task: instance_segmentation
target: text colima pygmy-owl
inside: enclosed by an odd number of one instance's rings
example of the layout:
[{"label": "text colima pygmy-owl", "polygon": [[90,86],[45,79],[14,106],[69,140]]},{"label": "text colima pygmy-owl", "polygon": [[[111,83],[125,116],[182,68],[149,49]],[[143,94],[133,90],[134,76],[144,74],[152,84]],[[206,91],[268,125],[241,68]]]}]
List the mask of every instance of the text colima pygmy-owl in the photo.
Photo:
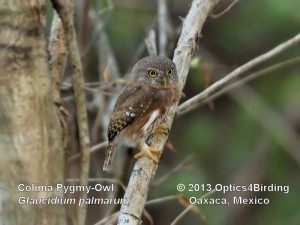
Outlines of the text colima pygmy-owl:
[{"label": "text colima pygmy-owl", "polygon": [[117,100],[112,113],[108,129],[108,138],[109,144],[106,153],[103,170],[109,170],[116,148],[120,145],[125,145],[129,147],[139,147],[140,153],[136,154],[134,158],[139,158],[145,154],[157,164],[159,160],[152,154],[161,155],[160,151],[150,148],[146,142],[148,138],[158,127],[166,115],[171,105],[178,100],[179,96],[178,79],[176,68],[174,62],[167,57],[159,56],[148,56],[137,62],[133,68],[127,84],[124,88]]}]

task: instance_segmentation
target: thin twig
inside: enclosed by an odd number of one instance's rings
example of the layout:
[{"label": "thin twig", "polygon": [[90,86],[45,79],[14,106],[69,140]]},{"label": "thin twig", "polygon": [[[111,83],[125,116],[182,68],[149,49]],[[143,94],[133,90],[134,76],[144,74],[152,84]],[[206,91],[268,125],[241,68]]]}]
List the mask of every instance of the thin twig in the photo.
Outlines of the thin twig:
[{"label": "thin twig", "polygon": [[[102,142],[90,148],[90,154],[107,146],[108,142],[107,141],[103,141],[105,142]],[[82,153],[78,153],[72,156],[68,159],[68,162],[71,162],[75,160],[80,158],[82,155]]]},{"label": "thin twig", "polygon": [[158,0],[158,30],[159,30],[158,34],[159,40],[159,55],[166,56],[167,44],[167,29],[168,15],[167,0]]},{"label": "thin twig", "polygon": [[155,31],[154,30],[150,30],[146,39],[145,38],[145,42],[149,55],[157,55],[157,51],[155,39],[156,39]]},{"label": "thin twig", "polygon": [[[59,15],[63,24],[69,51],[70,62],[72,70],[72,80],[76,107],[77,121],[79,133],[79,138],[80,148],[82,153],[81,162],[80,185],[84,186],[88,185],[89,165],[90,160],[90,156],[89,143],[90,145],[88,126],[87,119],[86,104],[86,100],[84,92],[84,80],[83,71],[78,48],[76,40],[76,36],[75,29],[73,21],[73,8],[74,8],[72,0],[67,1],[59,0],[52,0],[53,6]],[[78,223],[81,225],[85,224],[87,206],[84,205],[78,208]],[[87,195],[87,192],[80,192],[80,198],[86,199]]]},{"label": "thin twig", "polygon": [[257,57],[243,65],[239,67],[229,74],[222,79],[216,82],[203,91],[199,94],[181,104],[177,109],[177,115],[181,115],[187,112],[192,109],[195,105],[197,105],[205,100],[210,96],[214,94],[239,77],[240,75],[256,66],[277,55],[291,47],[300,42],[300,34],[299,34],[287,41],[277,46],[271,50],[264,54]]},{"label": "thin twig", "polygon": [[54,12],[53,23],[52,21],[50,40],[49,46],[50,60],[50,68],[52,83],[52,88],[55,101],[56,100],[60,98],[60,85],[64,70],[66,65],[67,59],[66,38],[64,33],[64,29],[60,18],[59,17],[56,12]]},{"label": "thin twig", "polygon": [[90,20],[89,15],[90,4],[90,0],[84,0],[82,3],[82,10],[80,10],[81,13],[80,20],[79,45],[80,52],[81,54],[86,46],[87,41],[89,33],[88,30],[90,23],[89,25]]},{"label": "thin twig", "polygon": [[[93,88],[97,89],[102,90],[110,89],[116,85],[123,85],[127,83],[128,82],[124,79],[120,78],[121,79],[116,79],[106,82],[91,82],[85,83],[85,87],[88,88]],[[73,88],[72,84],[67,82],[63,82],[62,85],[61,90],[67,91],[68,90]]]},{"label": "thin twig", "polygon": [[[133,66],[142,56],[146,47],[145,39],[144,39],[136,46],[138,46],[135,51],[132,58],[131,59],[129,66],[127,68],[126,74],[129,74]],[[156,26],[157,22],[157,18],[155,16],[152,22],[150,22],[150,23],[145,30],[146,30],[149,35],[149,31],[154,29]]]},{"label": "thin twig", "polygon": [[167,173],[152,184],[151,185],[152,188],[155,188],[159,186],[165,182],[167,180],[173,175],[178,172],[179,172],[183,171],[186,166],[191,162],[192,156],[191,154],[190,154],[175,167]]},{"label": "thin twig", "polygon": [[213,14],[213,12],[209,17],[209,18],[214,19],[216,19],[222,16],[230,10],[238,1],[239,0],[235,0],[227,6],[223,11],[217,14]]},{"label": "thin twig", "polygon": [[[68,55],[67,51],[66,42],[66,38],[63,26],[60,18],[55,11],[51,27],[50,39],[49,43],[50,63],[49,61],[51,78],[52,88],[51,88],[53,96],[54,101],[59,102],[60,96],[60,90],[61,82],[65,69],[67,62]],[[62,143],[64,154],[64,174],[67,175],[67,161],[70,139],[68,131],[68,127],[65,118],[65,117],[69,115],[63,115],[64,109],[61,104],[58,108],[58,115],[60,120],[61,128],[61,135]]]},{"label": "thin twig", "polygon": [[157,204],[172,200],[177,199],[179,199],[177,198],[181,195],[170,195],[172,196],[167,196],[160,198],[147,201],[145,205],[147,206],[155,204]]},{"label": "thin twig", "polygon": [[[104,29],[103,28],[100,34],[99,33],[98,48],[99,61],[98,66],[99,80],[106,82],[110,80],[114,81],[120,79],[121,75],[118,64],[116,59],[108,37]],[[112,95],[113,98],[107,98],[104,96],[97,96],[98,100],[94,102],[94,105],[97,110],[96,112],[95,119],[93,125],[91,129],[91,135],[93,143],[100,141],[99,140],[99,131],[102,130],[102,136],[106,134],[106,130],[108,126],[110,114],[113,109],[115,99],[118,95]],[[119,93],[122,89],[121,85],[115,85],[110,88],[109,92]],[[104,74],[108,67],[110,71],[109,79],[105,81]],[[105,22],[102,17],[98,17],[97,23],[100,24]],[[113,82],[111,82],[117,84],[119,83]]]},{"label": "thin twig", "polygon": [[[81,49],[81,57],[82,57],[90,50],[93,45],[98,39],[99,35],[101,34],[102,28],[106,25],[107,21],[108,20],[102,19],[102,18],[105,13],[107,13],[109,14],[114,9],[114,4],[113,6],[112,0],[107,0],[107,7],[102,9],[97,12],[93,13],[95,12],[92,10],[90,10],[89,15],[90,16],[91,30],[94,30],[89,42],[86,45],[85,49]],[[99,19],[100,17],[102,22],[103,21],[104,22],[99,23]]]},{"label": "thin twig", "polygon": [[183,112],[179,114],[176,116],[180,116],[191,110],[192,110],[202,105],[210,102],[224,94],[227,93],[232,90],[243,85],[252,80],[261,76],[272,72],[291,65],[293,64],[300,63],[300,57],[297,57],[292,59],[281,62],[251,74],[246,77],[239,80],[216,92],[209,96],[205,99],[197,104],[193,105],[190,109]]},{"label": "thin twig", "polygon": [[[196,207],[192,204],[188,206],[183,212],[179,214],[171,224],[172,225],[176,225],[179,221],[181,219],[194,207]],[[216,192],[216,191],[214,188],[213,190],[205,194],[199,198],[199,200],[202,199],[206,198]]]}]

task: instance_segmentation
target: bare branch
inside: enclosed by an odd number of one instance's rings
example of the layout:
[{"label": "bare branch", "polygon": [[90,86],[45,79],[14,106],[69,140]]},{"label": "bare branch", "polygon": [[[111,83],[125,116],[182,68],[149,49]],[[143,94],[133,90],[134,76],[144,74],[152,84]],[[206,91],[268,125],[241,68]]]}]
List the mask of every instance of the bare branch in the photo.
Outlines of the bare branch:
[{"label": "bare branch", "polygon": [[90,0],[84,0],[82,4],[83,4],[82,9],[81,15],[80,16],[80,20],[79,45],[80,52],[81,54],[86,46],[88,36],[89,32],[88,33],[89,23],[89,16]]},{"label": "bare branch", "polygon": [[[135,63],[136,63],[138,59],[140,59],[146,47],[146,41],[144,40],[143,39],[139,45],[138,43],[138,45],[133,56],[129,65],[127,68],[126,74],[130,73],[130,71]],[[144,29],[148,31],[148,37],[149,35],[149,31],[152,30],[156,26],[157,22],[157,18],[155,17],[151,23],[150,21],[150,25],[148,25],[146,29]],[[157,50],[156,53],[157,55]],[[156,46],[155,47],[156,49]],[[149,50],[148,51],[149,53]]]},{"label": "bare branch", "polygon": [[157,51],[155,39],[156,39],[155,31],[154,30],[150,30],[146,39],[145,38],[145,42],[149,55],[157,55]]},{"label": "bare branch", "polygon": [[297,57],[292,59],[284,61],[266,68],[251,74],[246,77],[235,82],[222,89],[211,95],[206,99],[196,105],[195,105],[190,109],[180,114],[179,115],[179,116],[193,109],[202,105],[210,102],[222,95],[236,88],[241,86],[254,79],[258,77],[285,67],[289,66],[293,64],[300,63],[300,57]]},{"label": "bare branch", "polygon": [[60,98],[60,84],[63,73],[66,65],[67,59],[66,39],[65,36],[63,27],[60,19],[56,12],[55,12],[51,28],[51,32],[49,45],[50,61],[50,69],[52,81],[52,87],[54,99],[56,100]]},{"label": "bare branch", "polygon": [[[79,53],[78,48],[76,41],[76,35],[74,26],[73,21],[73,1],[52,0],[53,6],[59,15],[63,24],[66,36],[70,58],[70,62],[73,74],[72,79],[74,91],[76,110],[79,135],[80,148],[82,153],[81,164],[80,185],[88,185],[89,165],[90,154],[89,147],[90,142],[89,137],[88,128],[86,107],[86,103],[84,91],[84,79],[82,66]],[[84,224],[85,222],[87,205],[84,205],[78,208],[78,224]],[[80,198],[87,198],[87,193],[85,192],[80,192]]]},{"label": "bare branch", "polygon": [[166,56],[167,38],[167,25],[168,17],[167,4],[167,0],[158,0],[158,27],[159,33],[158,31],[159,37],[159,55]]},{"label": "bare branch", "polygon": [[213,14],[213,12],[210,16],[211,19],[215,19],[220,17],[222,16],[230,10],[238,1],[239,0],[233,0],[223,11],[217,14]]},{"label": "bare branch", "polygon": [[[171,224],[172,225],[176,225],[179,221],[181,219],[194,207],[196,207],[192,204],[184,210],[181,214],[179,214]],[[215,193],[216,191],[215,189],[205,194],[201,197],[200,196],[199,200],[207,197]]]},{"label": "bare branch", "polygon": [[177,198],[181,195],[171,195],[173,196],[168,196],[152,200],[146,202],[146,206],[147,206],[160,203],[176,199],[179,199]]},{"label": "bare branch", "polygon": [[192,155],[188,155],[186,158],[175,167],[151,185],[152,188],[155,188],[159,186],[167,180],[174,174],[184,170],[184,168],[186,168],[191,161],[192,157]]},{"label": "bare branch", "polygon": [[[107,143],[109,142],[106,141],[102,142],[90,148],[90,154],[107,146],[109,144]],[[82,155],[82,153],[77,153],[79,154],[76,154],[72,156],[68,159],[68,162],[71,162],[81,157]]]},{"label": "bare branch", "polygon": [[[179,76],[179,83],[181,90],[184,86],[189,69],[191,58],[202,27],[208,15],[214,7],[220,0],[194,0],[190,10],[183,24],[182,34],[181,35],[176,49],[174,55],[173,61],[175,62]],[[146,157],[141,157],[135,164],[124,198],[130,199],[130,203],[121,205],[120,215],[118,222],[119,225],[124,224],[129,224],[136,225],[141,223],[140,219],[146,200],[148,194],[149,184],[155,172],[156,166],[152,160],[150,160]],[[162,150],[167,140],[167,136],[156,134],[148,140],[152,148]],[[170,129],[178,103],[177,101],[170,109],[165,122]]]},{"label": "bare branch", "polygon": [[183,103],[178,107],[177,112],[180,116],[181,115],[187,112],[193,108],[200,103],[204,101],[210,96],[214,94],[236,79],[242,74],[247,71],[273,57],[293,46],[297,43],[300,42],[300,34],[297,35],[291,39],[279,45],[273,49],[264,54],[257,57],[243,65],[239,67],[229,74],[222,79],[216,82],[212,85],[197,95]]}]

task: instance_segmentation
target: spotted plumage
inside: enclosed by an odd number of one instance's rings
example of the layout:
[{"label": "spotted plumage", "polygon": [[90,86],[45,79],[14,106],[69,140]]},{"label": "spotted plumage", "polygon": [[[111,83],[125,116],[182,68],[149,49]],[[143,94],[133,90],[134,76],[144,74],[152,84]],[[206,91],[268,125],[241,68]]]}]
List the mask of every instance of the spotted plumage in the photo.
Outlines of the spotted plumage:
[{"label": "spotted plumage", "polygon": [[176,68],[174,63],[168,58],[160,56],[149,56],[138,61],[132,70],[131,75],[126,85],[117,100],[109,123],[108,134],[109,145],[106,154],[103,170],[109,170],[114,153],[117,148],[120,144],[132,147],[138,147],[141,151],[146,150],[141,148],[147,148],[146,140],[155,130],[167,113],[169,108],[179,97],[178,81]]}]

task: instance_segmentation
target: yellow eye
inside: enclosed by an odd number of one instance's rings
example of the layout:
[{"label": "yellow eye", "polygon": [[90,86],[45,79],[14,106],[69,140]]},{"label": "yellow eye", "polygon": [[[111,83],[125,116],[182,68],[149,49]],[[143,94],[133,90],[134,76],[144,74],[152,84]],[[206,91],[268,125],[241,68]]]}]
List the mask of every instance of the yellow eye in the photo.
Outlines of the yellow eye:
[{"label": "yellow eye", "polygon": [[157,72],[153,70],[149,70],[148,73],[149,76],[153,78],[157,76],[159,74]]},{"label": "yellow eye", "polygon": [[168,73],[169,76],[172,76],[174,73],[172,68],[171,68]]}]

